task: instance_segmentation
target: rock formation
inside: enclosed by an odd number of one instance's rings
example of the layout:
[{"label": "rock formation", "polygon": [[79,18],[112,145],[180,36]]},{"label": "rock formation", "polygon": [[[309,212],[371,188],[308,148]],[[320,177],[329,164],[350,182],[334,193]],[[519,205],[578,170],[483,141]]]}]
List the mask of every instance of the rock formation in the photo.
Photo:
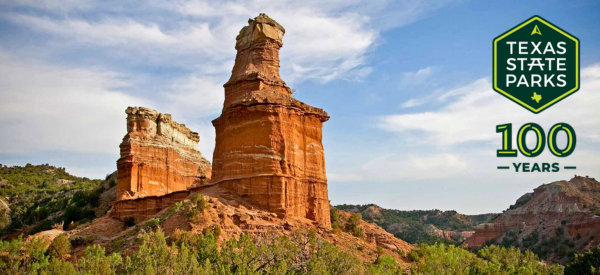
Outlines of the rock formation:
[{"label": "rock formation", "polygon": [[475,231],[469,230],[462,231],[450,230],[443,230],[431,224],[426,224],[425,227],[425,231],[429,234],[444,239],[451,241],[453,240],[455,241],[462,242],[473,235]]},{"label": "rock formation", "polygon": [[[207,183],[211,172],[211,165],[201,154],[198,150],[199,135],[183,125],[173,121],[170,114],[163,114],[151,109],[142,107],[130,107],[126,109],[127,117],[127,132],[120,146],[120,158],[117,162],[118,172],[116,204],[122,201],[136,199],[151,196],[160,196],[202,185]],[[113,215],[119,215],[118,211],[113,211]]]},{"label": "rock formation", "polygon": [[526,194],[517,200],[517,203],[496,218],[492,222],[478,225],[474,234],[465,241],[470,249],[476,249],[488,243],[502,243],[532,250],[541,255],[547,255],[546,260],[555,261],[564,263],[568,258],[568,252],[583,251],[590,249],[599,244],[600,224],[600,183],[594,179],[577,176],[569,181],[559,181],[542,185],[535,189],[533,193]]},{"label": "rock formation", "polygon": [[283,44],[284,28],[275,21],[264,14],[260,14],[241,30],[238,36],[236,45],[237,55],[231,77],[225,85],[225,101],[221,116],[213,121],[216,132],[216,146],[213,157],[213,171],[211,183],[217,184],[238,195],[257,206],[283,217],[288,215],[308,218],[325,227],[330,227],[329,206],[323,147],[321,140],[323,123],[329,119],[327,113],[320,109],[307,105],[292,97],[292,91],[279,76],[279,50]]}]

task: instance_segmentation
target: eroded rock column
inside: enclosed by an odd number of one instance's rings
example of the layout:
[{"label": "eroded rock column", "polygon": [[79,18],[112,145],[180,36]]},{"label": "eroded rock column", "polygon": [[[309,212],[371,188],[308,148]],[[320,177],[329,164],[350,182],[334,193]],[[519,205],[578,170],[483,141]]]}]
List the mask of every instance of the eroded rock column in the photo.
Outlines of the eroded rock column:
[{"label": "eroded rock column", "polygon": [[292,97],[292,92],[279,75],[279,51],[285,31],[283,27],[263,13],[257,17],[249,20],[249,25],[242,29],[236,39],[237,55],[231,77],[225,85],[225,101],[221,116],[213,121],[216,131],[216,145],[213,157],[213,171],[211,183],[219,185],[239,195],[259,207],[275,213],[282,217],[290,215],[309,218],[326,227],[330,227],[329,205],[322,138],[322,125],[330,118],[323,110],[303,103]]}]

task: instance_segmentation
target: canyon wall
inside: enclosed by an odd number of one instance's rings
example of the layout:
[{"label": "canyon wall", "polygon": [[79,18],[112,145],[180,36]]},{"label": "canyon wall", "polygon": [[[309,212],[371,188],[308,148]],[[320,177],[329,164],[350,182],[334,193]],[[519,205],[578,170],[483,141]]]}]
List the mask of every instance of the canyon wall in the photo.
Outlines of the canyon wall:
[{"label": "canyon wall", "polygon": [[542,185],[518,199],[516,203],[490,223],[481,224],[476,227],[475,233],[466,240],[469,249],[476,249],[489,243],[501,244],[506,243],[525,249],[533,250],[546,256],[546,260],[557,262],[566,263],[568,259],[566,251],[579,252],[594,248],[600,241],[597,237],[600,233],[600,183],[592,178],[577,176],[568,181],[559,181]]},{"label": "canyon wall", "polygon": [[292,91],[279,76],[279,50],[283,45],[282,41],[285,31],[282,26],[264,14],[260,14],[257,18],[249,20],[249,25],[242,29],[236,39],[237,54],[231,77],[225,85],[225,101],[221,116],[213,121],[216,132],[216,145],[213,157],[213,172],[210,184],[216,184],[240,196],[258,207],[275,213],[282,218],[288,215],[308,218],[323,226],[330,227],[329,205],[323,146],[321,141],[323,123],[330,118],[323,110],[307,105],[292,97]]},{"label": "canyon wall", "polygon": [[[198,150],[199,135],[183,125],[173,121],[170,114],[163,114],[151,109],[142,107],[130,107],[126,109],[127,119],[127,132],[120,146],[120,157],[117,163],[118,170],[117,191],[115,206],[112,212],[113,216],[122,217],[124,208],[129,210],[125,212],[133,212],[124,205],[133,205],[129,203],[124,203],[120,206],[120,202],[148,197],[162,196],[173,192],[182,191],[207,184],[211,173],[211,163],[204,158]],[[140,211],[150,211],[144,206],[140,206]]]}]

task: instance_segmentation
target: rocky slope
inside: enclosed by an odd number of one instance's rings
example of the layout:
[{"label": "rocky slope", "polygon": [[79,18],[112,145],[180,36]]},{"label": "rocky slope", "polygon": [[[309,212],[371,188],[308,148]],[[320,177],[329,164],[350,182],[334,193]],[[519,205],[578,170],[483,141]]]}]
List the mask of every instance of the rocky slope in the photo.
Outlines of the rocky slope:
[{"label": "rocky slope", "polygon": [[[373,263],[380,255],[377,247],[382,247],[384,254],[390,255],[407,269],[410,264],[406,256],[413,246],[401,240],[374,224],[362,221],[359,226],[364,230],[364,236],[356,237],[346,231],[335,231],[312,220],[303,217],[291,216],[280,218],[274,213],[256,208],[253,203],[219,186],[203,186],[162,196],[145,197],[126,201],[140,205],[152,204],[159,200],[164,201],[163,205],[141,215],[135,221],[123,221],[113,217],[111,207],[115,201],[117,172],[111,174],[94,188],[87,191],[88,195],[97,193],[96,207],[85,205],[82,210],[100,214],[97,218],[91,216],[85,220],[65,223],[64,230],[58,228],[41,231],[29,236],[31,227],[23,232],[27,238],[40,237],[49,242],[61,234],[67,234],[74,249],[71,260],[74,262],[82,256],[85,248],[93,244],[99,244],[109,251],[127,254],[137,249],[140,243],[139,235],[160,226],[168,238],[178,233],[187,232],[201,234],[208,229],[220,227],[219,244],[231,238],[238,238],[243,234],[249,234],[257,241],[279,235],[288,235],[300,230],[315,230],[317,236],[357,256],[365,263]],[[203,194],[206,204],[204,211],[196,212],[188,207],[198,194]],[[65,216],[64,209],[53,209],[49,216],[57,219],[47,218],[53,223],[60,223]],[[68,209],[78,208],[78,202],[72,199],[72,205],[67,206]],[[347,220],[351,213],[341,212],[342,220]],[[18,234],[1,236],[8,239],[16,238]]]},{"label": "rocky slope", "polygon": [[103,216],[108,210],[113,201],[116,181],[116,175],[110,176],[105,181],[76,177],[66,172],[64,168],[56,167],[47,164],[39,165],[28,164],[24,167],[16,166],[9,167],[0,164],[0,238],[5,239],[15,237],[22,233],[26,235],[49,229],[62,224],[65,228],[72,224],[84,223],[94,218]]},{"label": "rocky slope", "polygon": [[476,249],[486,244],[493,243],[508,246],[512,245],[531,250],[545,259],[551,261],[565,263],[574,252],[583,251],[593,248],[600,243],[600,183],[592,178],[577,176],[568,181],[559,181],[539,186],[534,192],[523,195],[515,204],[491,222],[478,225],[475,234],[466,240],[469,248]]},{"label": "rocky slope", "polygon": [[372,222],[384,228],[395,236],[413,244],[420,243],[430,243],[441,242],[455,244],[460,244],[474,233],[476,225],[490,220],[499,214],[463,215],[455,211],[423,210],[406,211],[389,209],[385,209],[373,204],[368,205],[338,205],[337,208],[353,213],[360,213],[366,221]]},{"label": "rocky slope", "polygon": [[[139,241],[136,237],[142,232],[149,230],[153,227],[160,226],[167,236],[171,236],[177,232],[187,231],[200,235],[205,229],[212,229],[218,226],[220,230],[219,243],[231,238],[239,238],[241,234],[248,234],[255,239],[266,238],[279,235],[288,235],[300,229],[315,230],[318,236],[356,255],[365,262],[373,262],[377,257],[377,247],[381,247],[385,254],[391,255],[400,263],[408,267],[409,264],[406,255],[413,247],[409,244],[395,237],[378,226],[367,222],[362,221],[360,225],[364,232],[364,237],[356,237],[342,231],[335,232],[331,228],[321,225],[317,222],[306,218],[291,216],[280,218],[274,213],[255,208],[251,202],[218,186],[208,186],[194,189],[192,194],[175,204],[169,206],[157,213],[136,221],[136,225],[128,227],[125,222],[112,218],[108,215],[66,232],[72,243],[79,244],[73,253],[76,258],[81,256],[86,246],[96,243],[105,247],[110,251],[128,253],[137,248]],[[195,212],[188,206],[202,193],[206,204],[204,211]],[[348,217],[351,213],[341,213],[341,216]]]}]

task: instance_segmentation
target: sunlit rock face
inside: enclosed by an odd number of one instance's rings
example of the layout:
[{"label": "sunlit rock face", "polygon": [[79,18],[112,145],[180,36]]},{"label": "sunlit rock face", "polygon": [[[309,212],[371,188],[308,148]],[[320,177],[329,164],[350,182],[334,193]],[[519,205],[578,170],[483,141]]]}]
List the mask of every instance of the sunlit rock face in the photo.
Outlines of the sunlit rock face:
[{"label": "sunlit rock face", "polygon": [[225,101],[221,116],[213,121],[216,132],[216,146],[213,157],[213,172],[210,184],[217,184],[240,196],[258,207],[271,211],[282,217],[289,215],[308,218],[325,227],[330,227],[329,205],[322,138],[322,125],[330,118],[324,110],[307,105],[292,97],[292,91],[279,76],[279,50],[283,45],[282,41],[285,31],[282,26],[264,14],[249,20],[249,25],[243,28],[237,37],[236,49],[237,55],[231,77],[225,85]]},{"label": "sunlit rock face", "polygon": [[188,189],[206,184],[210,178],[211,168],[209,161],[204,158],[198,150],[199,135],[183,125],[173,121],[170,114],[163,114],[151,109],[142,107],[130,107],[126,109],[127,117],[127,132],[120,146],[120,158],[117,162],[118,172],[117,193],[116,202],[152,196],[161,196],[174,192]]},{"label": "sunlit rock face", "polygon": [[512,245],[527,249],[548,250],[545,260],[556,262],[566,263],[568,258],[566,253],[560,253],[564,249],[560,247],[552,249],[547,248],[568,242],[573,246],[568,249],[580,252],[595,248],[600,242],[596,236],[600,236],[600,218],[598,211],[600,204],[600,183],[592,178],[577,176],[568,181],[558,181],[542,185],[518,199],[516,203],[489,223],[481,224],[477,226],[474,234],[464,241],[470,249],[477,249],[487,244],[501,244],[506,240],[512,240]]}]

